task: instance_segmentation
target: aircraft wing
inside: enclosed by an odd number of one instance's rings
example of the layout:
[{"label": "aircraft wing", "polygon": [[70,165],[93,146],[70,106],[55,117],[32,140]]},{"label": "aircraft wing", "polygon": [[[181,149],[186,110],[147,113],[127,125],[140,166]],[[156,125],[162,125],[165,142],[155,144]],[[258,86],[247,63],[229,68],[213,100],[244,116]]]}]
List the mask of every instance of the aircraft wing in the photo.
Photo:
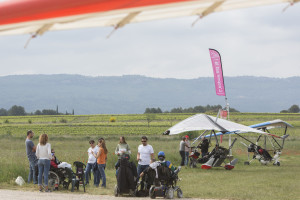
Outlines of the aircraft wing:
[{"label": "aircraft wing", "polygon": [[[254,128],[258,130],[261,130],[265,128],[268,129],[284,127],[293,127],[292,125],[282,120],[278,119],[275,120],[266,122],[265,122],[253,125],[251,125],[248,127]],[[264,132],[264,135],[272,136],[278,138],[284,139],[286,137],[282,136],[282,137],[269,133]],[[218,135],[227,134],[236,134],[236,132],[227,132],[225,133],[220,132],[216,133],[217,137]],[[238,134],[243,133],[247,133],[245,132],[241,132]],[[209,137],[209,135],[204,136],[207,137]]]},{"label": "aircraft wing", "polygon": [[266,122],[265,122],[258,124],[252,125],[249,127],[260,129],[270,129],[274,128],[287,127],[293,127],[292,125],[282,120],[278,119],[275,120]]},{"label": "aircraft wing", "polygon": [[111,26],[116,29],[122,27],[127,24],[152,20],[176,17],[189,16],[197,15],[203,17],[211,13],[236,9],[258,6],[268,5],[280,3],[294,3],[300,0],[211,0],[7,0],[0,3],[0,35],[28,34],[41,35],[47,31],[62,30],[103,26]]},{"label": "aircraft wing", "polygon": [[167,135],[171,135],[178,134],[184,132],[202,130],[214,130],[219,131],[224,133],[229,132],[234,132],[238,133],[243,132],[253,132],[261,134],[268,134],[264,132],[260,130],[259,130],[233,122],[223,119],[221,119],[211,116],[204,114],[196,114],[178,123],[169,129],[164,133]]}]

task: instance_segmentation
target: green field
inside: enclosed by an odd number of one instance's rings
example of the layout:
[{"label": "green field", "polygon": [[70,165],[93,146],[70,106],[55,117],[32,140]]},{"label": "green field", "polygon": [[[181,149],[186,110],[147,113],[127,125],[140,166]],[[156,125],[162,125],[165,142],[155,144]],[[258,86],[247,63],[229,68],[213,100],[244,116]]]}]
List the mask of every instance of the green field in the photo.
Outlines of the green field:
[{"label": "green field", "polygon": [[[26,132],[29,128],[35,132],[34,143],[38,144],[38,136],[42,133],[47,133],[51,144],[60,160],[72,163],[77,160],[86,162],[87,158],[86,152],[89,147],[88,140],[102,137],[106,139],[109,150],[107,168],[107,182],[108,186],[105,190],[89,186],[87,192],[91,194],[113,194],[113,188],[116,182],[113,167],[117,158],[113,153],[120,136],[124,135],[132,149],[132,160],[136,157],[137,149],[142,135],[148,135],[149,141],[156,153],[161,150],[166,152],[167,158],[177,166],[180,162],[180,157],[178,152],[179,136],[164,136],[160,134],[173,125],[194,114],[157,114],[149,127],[145,115],[92,115],[70,116],[36,116],[14,117],[0,117],[0,188],[20,188],[14,184],[14,179],[20,175],[27,181],[28,169],[28,162],[25,151],[25,143]],[[183,179],[179,183],[186,197],[237,199],[299,199],[300,195],[299,187],[300,163],[300,114],[245,113],[231,113],[230,117],[232,121],[247,125],[277,119],[281,119],[290,123],[295,127],[289,130],[290,136],[286,141],[281,160],[281,166],[262,166],[256,161],[249,166],[244,166],[243,162],[247,160],[247,150],[241,143],[242,139],[238,139],[233,151],[234,156],[240,160],[233,171],[227,171],[222,168],[217,168],[210,170],[183,168],[179,175]],[[35,186],[31,184],[21,187],[26,190],[35,190]],[[246,134],[251,139],[255,139],[256,134]],[[222,145],[227,146],[227,137],[224,137]],[[117,122],[109,122],[111,116],[115,118]],[[191,137],[195,137],[198,133],[189,133]],[[58,192],[69,192],[64,189]],[[215,112],[210,114],[216,116]],[[283,133],[278,131],[279,135]]]}]

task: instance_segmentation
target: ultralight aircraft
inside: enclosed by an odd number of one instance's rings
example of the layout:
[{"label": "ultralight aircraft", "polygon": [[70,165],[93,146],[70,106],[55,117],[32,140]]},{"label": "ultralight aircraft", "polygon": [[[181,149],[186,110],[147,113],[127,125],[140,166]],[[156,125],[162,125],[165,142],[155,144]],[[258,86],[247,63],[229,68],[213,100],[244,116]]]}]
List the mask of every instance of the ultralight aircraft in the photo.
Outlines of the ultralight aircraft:
[{"label": "ultralight aircraft", "polygon": [[[173,135],[181,133],[190,131],[194,131],[205,130],[200,136],[195,139],[193,143],[194,143],[201,138],[206,136],[205,134],[210,131],[209,138],[215,137],[216,142],[216,146],[206,157],[205,163],[200,167],[204,169],[209,169],[212,167],[221,167],[224,162],[224,168],[229,170],[233,169],[236,163],[237,163],[237,159],[233,159],[229,154],[230,150],[233,146],[236,140],[233,141],[231,145],[228,149],[224,147],[220,146],[217,137],[216,131],[220,132],[217,134],[224,134],[230,132],[237,134],[250,132],[265,135],[270,135],[270,133],[267,133],[260,130],[256,129],[223,119],[222,119],[204,114],[196,114],[178,123],[163,133],[165,135]],[[229,159],[228,163],[225,162],[225,159]]]}]

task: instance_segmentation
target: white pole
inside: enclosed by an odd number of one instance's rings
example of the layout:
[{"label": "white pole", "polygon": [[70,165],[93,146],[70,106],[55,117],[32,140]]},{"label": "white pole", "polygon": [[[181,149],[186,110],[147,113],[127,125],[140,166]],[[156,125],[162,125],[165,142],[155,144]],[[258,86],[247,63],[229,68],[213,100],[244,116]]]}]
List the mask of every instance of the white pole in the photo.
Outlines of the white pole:
[{"label": "white pole", "polygon": [[[227,115],[227,120],[229,120],[229,105],[226,95],[225,98],[226,105]],[[232,142],[231,141],[231,134],[229,134],[229,147],[230,147]],[[232,156],[232,149],[229,150],[229,155]]]}]

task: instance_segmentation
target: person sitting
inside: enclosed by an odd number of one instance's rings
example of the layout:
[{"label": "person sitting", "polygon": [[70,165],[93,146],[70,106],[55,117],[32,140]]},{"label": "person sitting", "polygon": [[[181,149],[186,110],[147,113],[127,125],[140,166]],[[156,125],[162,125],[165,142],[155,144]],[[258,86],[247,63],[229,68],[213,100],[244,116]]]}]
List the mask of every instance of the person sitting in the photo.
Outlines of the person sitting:
[{"label": "person sitting", "polygon": [[205,138],[204,137],[202,141],[200,145],[199,143],[199,146],[201,150],[202,158],[208,154],[209,145],[209,141]]},{"label": "person sitting", "polygon": [[60,168],[64,168],[62,169],[67,168],[72,169],[71,166],[72,165],[66,162],[63,162],[59,161],[55,155],[55,153],[54,149],[51,149],[51,152],[52,158],[50,162],[50,168],[56,168],[54,169]]},{"label": "person sitting", "polygon": [[54,149],[51,149],[51,152],[52,158],[50,162],[51,167],[56,168],[58,168],[58,166],[61,162],[56,158]]},{"label": "person sitting", "polygon": [[147,180],[148,178],[148,185],[154,182],[155,179],[166,180],[168,180],[172,175],[176,169],[170,161],[166,161],[165,158],[166,157],[164,152],[162,151],[161,150],[158,154],[158,161],[151,163],[149,167],[144,170],[140,175],[140,177],[145,178],[143,177],[146,173],[148,175]]}]

